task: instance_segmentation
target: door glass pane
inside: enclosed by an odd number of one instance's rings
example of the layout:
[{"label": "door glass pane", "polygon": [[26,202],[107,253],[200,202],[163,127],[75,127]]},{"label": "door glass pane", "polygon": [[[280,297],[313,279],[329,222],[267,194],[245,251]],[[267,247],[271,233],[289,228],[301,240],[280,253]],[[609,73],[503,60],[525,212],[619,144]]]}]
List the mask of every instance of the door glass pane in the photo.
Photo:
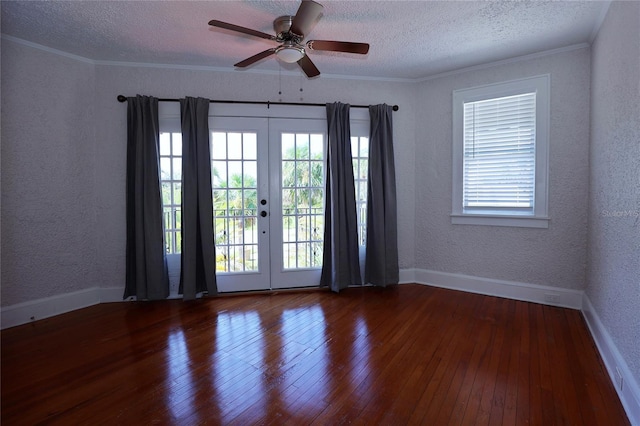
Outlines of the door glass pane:
[{"label": "door glass pane", "polygon": [[161,191],[163,210],[163,221],[165,237],[165,249],[167,254],[179,254],[181,251],[181,202],[182,148],[182,139],[180,133],[160,132],[160,175]]},{"label": "door glass pane", "polygon": [[283,237],[283,253],[282,266],[285,270],[317,268],[321,267],[322,261],[322,240],[324,232],[324,167],[323,163],[324,155],[324,143],[322,134],[300,133],[282,133],[281,138],[282,153],[281,170],[282,217]]},{"label": "door glass pane", "polygon": [[222,132],[212,132],[212,148],[211,153],[212,159],[227,159],[226,148],[226,133]]},{"label": "door glass pane", "polygon": [[294,159],[295,157],[295,135],[290,133],[284,133],[281,135],[282,157],[283,160]]},{"label": "door glass pane", "polygon": [[212,133],[212,168],[214,219],[214,230],[216,249],[216,272],[249,272],[258,270],[257,191],[257,174],[256,133],[246,132],[223,132],[217,131]]},{"label": "door glass pane", "polygon": [[301,160],[309,158],[309,134],[302,134],[298,133],[296,136],[296,151],[295,155],[296,159],[301,159]]},{"label": "door glass pane", "polygon": [[366,220],[367,210],[368,188],[368,163],[369,141],[367,137],[351,136],[351,142],[354,176],[354,186],[356,193],[356,203],[358,226],[358,237],[360,246],[364,246],[366,242]]},{"label": "door glass pane", "polygon": [[253,160],[257,159],[257,135],[250,133],[245,133],[242,146],[243,148],[243,158],[246,160]]},{"label": "door glass pane", "polygon": [[324,160],[324,144],[322,135],[312,134],[310,138],[310,158],[313,160]]}]

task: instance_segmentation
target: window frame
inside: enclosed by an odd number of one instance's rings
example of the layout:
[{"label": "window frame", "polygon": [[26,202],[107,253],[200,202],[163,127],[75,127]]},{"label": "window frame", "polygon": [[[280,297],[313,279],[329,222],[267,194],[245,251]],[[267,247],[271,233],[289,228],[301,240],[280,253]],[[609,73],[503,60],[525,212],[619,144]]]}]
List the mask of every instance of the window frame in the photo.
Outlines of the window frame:
[{"label": "window frame", "polygon": [[[527,227],[536,228],[548,228],[548,165],[550,110],[550,75],[546,74],[527,78],[457,90],[453,90],[453,143],[452,150],[453,156],[452,199],[451,224]],[[534,207],[532,213],[506,209],[494,210],[480,209],[476,210],[463,208],[464,156],[464,107],[465,103],[517,95],[527,93],[536,93],[536,104],[535,177]]]}]

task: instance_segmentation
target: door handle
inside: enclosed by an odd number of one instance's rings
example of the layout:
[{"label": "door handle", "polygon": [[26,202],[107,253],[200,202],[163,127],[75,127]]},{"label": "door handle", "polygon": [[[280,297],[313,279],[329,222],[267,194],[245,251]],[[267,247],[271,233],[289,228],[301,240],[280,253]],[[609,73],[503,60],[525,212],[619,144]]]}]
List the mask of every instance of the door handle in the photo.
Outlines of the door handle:
[{"label": "door handle", "polygon": [[261,217],[265,217],[269,214],[265,211],[261,211],[260,214]]}]

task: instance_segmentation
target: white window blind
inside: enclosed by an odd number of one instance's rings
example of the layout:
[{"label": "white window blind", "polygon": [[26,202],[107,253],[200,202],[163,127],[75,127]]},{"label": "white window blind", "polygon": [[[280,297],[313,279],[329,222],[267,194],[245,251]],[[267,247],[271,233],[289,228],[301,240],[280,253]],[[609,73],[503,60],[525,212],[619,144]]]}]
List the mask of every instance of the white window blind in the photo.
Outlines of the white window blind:
[{"label": "white window blind", "polygon": [[536,92],[464,103],[463,146],[463,211],[501,210],[518,211],[526,214],[534,212],[536,165]]}]

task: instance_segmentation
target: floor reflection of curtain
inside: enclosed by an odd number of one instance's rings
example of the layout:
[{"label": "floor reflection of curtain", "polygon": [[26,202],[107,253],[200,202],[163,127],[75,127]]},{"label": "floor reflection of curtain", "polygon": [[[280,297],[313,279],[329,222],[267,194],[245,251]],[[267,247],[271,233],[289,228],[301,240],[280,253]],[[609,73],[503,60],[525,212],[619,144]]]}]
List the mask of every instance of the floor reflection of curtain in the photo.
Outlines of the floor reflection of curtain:
[{"label": "floor reflection of curtain", "polygon": [[[158,308],[160,302],[150,302],[148,303],[139,303],[132,309],[127,309],[121,330],[126,328],[126,335],[129,340],[128,350],[126,354],[119,354],[118,359],[124,367],[119,371],[111,372],[111,377],[121,376],[120,383],[128,384],[122,388],[123,398],[128,399],[134,395],[137,399],[135,407],[119,410],[118,417],[130,424],[140,424],[147,423],[151,424],[162,423],[166,417],[166,414],[153,409],[157,400],[165,400],[168,392],[166,383],[149,388],[149,377],[156,375],[164,376],[164,372],[158,375],[157,371],[164,369],[169,357],[167,352],[149,355],[149,339],[140,339],[140,329],[147,329],[162,316],[166,315],[166,311]],[[168,340],[168,334],[162,329],[159,333],[156,329],[151,338],[163,341]],[[107,342],[116,337],[102,335],[102,341]],[[86,350],[83,355],[87,356]]]},{"label": "floor reflection of curtain", "polygon": [[367,324],[363,316],[356,319],[351,348],[349,383],[354,387],[360,387],[363,382],[370,376],[370,365],[371,347],[369,337],[369,332]]}]

